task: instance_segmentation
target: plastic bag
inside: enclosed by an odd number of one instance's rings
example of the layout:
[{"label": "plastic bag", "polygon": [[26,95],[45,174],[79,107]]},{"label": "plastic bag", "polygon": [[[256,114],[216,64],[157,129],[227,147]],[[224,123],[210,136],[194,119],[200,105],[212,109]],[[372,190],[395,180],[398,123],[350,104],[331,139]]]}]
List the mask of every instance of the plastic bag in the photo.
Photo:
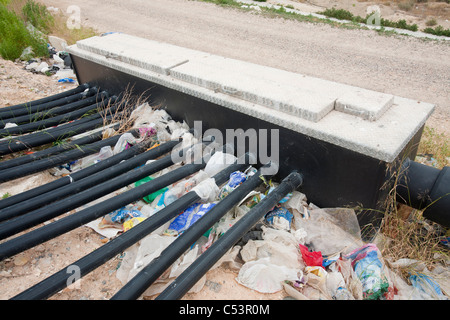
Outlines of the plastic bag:
[{"label": "plastic bag", "polygon": [[77,164],[72,170],[79,170],[95,164],[108,158],[114,155],[112,150],[110,146],[104,146],[106,147],[102,147],[98,153],[81,159]]},{"label": "plastic bag", "polygon": [[321,252],[317,252],[315,251],[311,252],[305,245],[299,244],[299,246],[302,256],[303,260],[307,266],[319,266],[321,267],[323,262],[323,258]]},{"label": "plastic bag", "polygon": [[290,230],[293,215],[290,213],[288,209],[280,207],[276,207],[265,216],[265,220],[271,225],[275,228],[278,229]]},{"label": "plastic bag", "polygon": [[341,273],[337,271],[332,271],[334,272],[328,272],[326,280],[326,284],[328,291],[334,300],[354,300],[353,296],[347,288],[346,285],[345,281]]},{"label": "plastic bag", "polygon": [[114,155],[119,153],[127,149],[138,142],[136,138],[129,132],[122,134],[116,143],[113,150],[114,150]]},{"label": "plastic bag", "polygon": [[219,199],[223,199],[247,179],[247,175],[245,173],[238,171],[236,171],[230,174],[230,176],[229,181],[224,185],[220,191],[219,195]]},{"label": "plastic bag", "polygon": [[237,278],[238,282],[250,288],[261,292],[270,293],[279,291],[283,288],[282,281],[287,280],[294,281],[298,279],[304,266],[302,262],[295,238],[290,232],[263,227],[262,228],[263,232],[262,236],[263,240],[249,240],[243,247],[240,252],[242,259],[245,263],[242,267]]},{"label": "plastic bag", "polygon": [[[164,193],[164,192],[169,189],[166,187],[164,188],[159,190],[144,197],[142,198],[148,203],[152,203],[159,195]],[[146,177],[140,180],[135,182],[135,186],[137,187],[154,179],[154,178],[150,177]]]},{"label": "plastic bag", "polygon": [[214,178],[208,178],[200,183],[191,190],[197,193],[197,194],[203,202],[211,202],[215,200],[218,195],[220,191],[218,186],[216,184]]},{"label": "plastic bag", "polygon": [[204,170],[207,173],[209,177],[212,177],[233,163],[238,159],[232,154],[220,152],[215,152],[208,161]]},{"label": "plastic bag", "polygon": [[344,257],[344,258],[352,260],[352,266],[356,274],[362,283],[363,289],[363,299],[368,300],[377,300],[381,298],[389,292],[389,281],[383,273],[383,264],[381,259],[381,255],[375,244],[367,244],[353,251]]},{"label": "plastic bag", "polygon": [[168,231],[172,231],[179,235],[190,227],[194,223],[216,205],[213,203],[204,204],[200,204],[196,203],[187,208],[186,210],[175,218],[169,226]]},{"label": "plastic bag", "polygon": [[146,218],[135,206],[126,206],[109,213],[103,217],[99,224],[99,228],[108,228],[110,227],[122,229],[123,227],[123,223],[128,220],[134,218]]},{"label": "plastic bag", "polygon": [[430,276],[423,274],[412,274],[409,278],[413,287],[414,287],[416,291],[414,297],[419,299],[430,300],[449,300],[443,293],[440,287]]},{"label": "plastic bag", "polygon": [[274,293],[283,289],[283,281],[288,280],[295,281],[298,277],[298,270],[287,268],[287,267],[271,263],[269,258],[263,258],[256,261],[251,261],[244,264],[240,270],[236,280],[239,283],[251,289],[264,293]]}]

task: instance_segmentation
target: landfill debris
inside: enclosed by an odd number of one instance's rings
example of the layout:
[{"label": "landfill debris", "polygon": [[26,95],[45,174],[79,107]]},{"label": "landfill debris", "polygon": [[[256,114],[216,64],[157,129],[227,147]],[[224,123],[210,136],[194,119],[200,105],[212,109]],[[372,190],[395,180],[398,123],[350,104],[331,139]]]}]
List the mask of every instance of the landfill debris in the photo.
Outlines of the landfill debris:
[{"label": "landfill debris", "polygon": [[[237,273],[235,281],[244,287],[263,293],[273,293],[284,291],[291,299],[306,300],[366,300],[447,299],[448,286],[440,278],[448,279],[444,270],[441,278],[409,258],[393,262],[384,260],[376,243],[363,243],[355,210],[346,208],[321,208],[308,201],[307,196],[298,190],[287,195],[254,226],[214,265],[212,269],[222,266]],[[237,159],[233,155],[223,152],[215,152],[204,169],[126,206],[118,209],[86,225],[102,235],[106,241],[130,230],[190,191],[196,192],[200,199],[121,254],[116,276],[124,285],[145,266],[156,258],[178,237],[256,172],[256,168],[233,172],[225,184],[218,186],[212,177]],[[139,137],[123,134],[115,146],[103,149],[98,153],[65,165],[64,170],[78,170],[121,152],[145,139],[153,139],[153,147],[180,136],[187,140],[177,148],[185,148],[196,142],[187,125],[176,122],[163,110],[155,110],[145,103],[133,110],[134,128],[139,130]],[[146,300],[160,293],[200,255],[204,252],[248,212],[265,198],[278,185],[271,181],[266,181],[261,187],[250,192],[184,253],[142,295]],[[86,205],[92,205],[138,186],[179,167],[174,165],[101,198]],[[213,280],[207,280],[204,275],[188,292],[192,293],[199,292],[204,286],[220,290]],[[408,279],[403,279],[396,270],[406,267],[417,267]],[[442,238],[442,246],[448,245],[448,238]]]},{"label": "landfill debris", "polygon": [[178,215],[170,225],[167,231],[168,234],[174,234],[178,235],[182,233],[186,230],[199,219],[211,209],[216,205],[213,203],[207,204],[203,204],[199,203],[201,204],[196,204],[192,205],[185,210],[179,215]]},{"label": "landfill debris", "polygon": [[367,300],[379,300],[382,296],[387,297],[390,285],[388,280],[383,271],[383,264],[380,252],[379,251],[375,244],[370,243],[349,253],[345,258],[352,260],[352,265],[363,286],[363,298]]},{"label": "landfill debris", "polygon": [[[60,83],[77,84],[77,78],[72,68],[72,63],[70,55],[66,50],[68,45],[65,40],[55,36],[48,36],[48,57],[42,58],[36,58],[32,47],[28,47],[23,50],[21,54],[20,59],[24,65],[24,69],[34,73],[42,74],[54,77],[57,82]],[[32,32],[39,32],[30,24],[27,27],[35,31]]]}]

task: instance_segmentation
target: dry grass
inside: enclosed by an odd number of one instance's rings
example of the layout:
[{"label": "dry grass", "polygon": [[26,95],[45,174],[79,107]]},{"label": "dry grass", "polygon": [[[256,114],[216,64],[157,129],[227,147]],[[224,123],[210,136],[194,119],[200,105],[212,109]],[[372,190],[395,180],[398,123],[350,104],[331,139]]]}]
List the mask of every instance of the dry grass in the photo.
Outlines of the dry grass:
[{"label": "dry grass", "polygon": [[61,13],[53,14],[55,23],[54,24],[49,35],[56,36],[66,40],[69,45],[75,44],[78,40],[89,38],[98,35],[98,34],[93,28],[84,26],[82,24],[81,28],[75,28],[71,29],[67,27],[67,16]]},{"label": "dry grass", "polygon": [[424,155],[428,155],[429,157],[433,157],[436,161],[436,167],[439,168],[450,165],[449,161],[450,157],[450,138],[444,133],[438,133],[434,128],[426,126],[423,133],[418,149],[418,153]]},{"label": "dry grass", "polygon": [[[106,104],[102,104],[99,110],[102,114],[104,125],[105,126],[110,123],[121,123],[115,134],[121,134],[128,131],[132,128],[134,124],[134,120],[130,116],[134,109],[147,101],[146,91],[139,95],[133,95],[133,88],[127,87],[125,91],[119,96],[115,103],[118,107],[113,111],[109,108],[113,105],[109,102]],[[112,118],[107,119],[108,115]]]},{"label": "dry grass", "polygon": [[426,209],[420,210],[414,209],[406,205],[400,204],[396,201],[396,191],[399,181],[404,169],[400,169],[392,173],[391,181],[392,185],[385,204],[385,209],[383,221],[379,232],[385,240],[381,251],[383,256],[393,262],[399,259],[412,259],[420,261],[430,270],[433,270],[436,264],[446,262],[450,257],[450,253],[448,249],[440,244],[441,237],[448,233],[443,226],[428,220],[423,217],[423,213]]}]

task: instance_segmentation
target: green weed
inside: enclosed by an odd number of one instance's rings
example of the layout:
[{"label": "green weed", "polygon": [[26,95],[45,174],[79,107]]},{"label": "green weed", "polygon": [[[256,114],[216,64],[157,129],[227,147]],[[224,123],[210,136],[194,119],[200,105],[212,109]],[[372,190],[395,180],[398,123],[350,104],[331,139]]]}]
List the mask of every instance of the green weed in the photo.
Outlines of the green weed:
[{"label": "green weed", "polygon": [[43,56],[48,55],[47,45],[45,41],[29,31],[22,20],[12,11],[8,10],[5,4],[1,3],[0,6],[0,55],[5,59],[10,60],[14,60],[20,57],[24,49],[28,47],[32,47],[35,56]]},{"label": "green weed", "polygon": [[32,0],[28,0],[26,4],[22,7],[22,12],[26,22],[30,22],[33,26],[42,32],[48,34],[51,30],[54,24],[54,18],[47,9],[45,5],[40,4]]}]

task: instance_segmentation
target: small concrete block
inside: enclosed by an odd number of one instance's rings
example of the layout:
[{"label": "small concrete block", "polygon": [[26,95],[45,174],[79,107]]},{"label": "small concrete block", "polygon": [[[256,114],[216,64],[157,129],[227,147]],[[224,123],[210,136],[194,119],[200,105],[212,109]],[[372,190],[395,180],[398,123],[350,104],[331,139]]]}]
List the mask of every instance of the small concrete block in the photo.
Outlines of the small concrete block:
[{"label": "small concrete block", "polygon": [[358,116],[365,120],[374,121],[378,120],[392,105],[395,97],[392,95],[381,93],[367,90],[360,88],[352,87],[341,93],[336,101],[335,110],[346,113]]}]

